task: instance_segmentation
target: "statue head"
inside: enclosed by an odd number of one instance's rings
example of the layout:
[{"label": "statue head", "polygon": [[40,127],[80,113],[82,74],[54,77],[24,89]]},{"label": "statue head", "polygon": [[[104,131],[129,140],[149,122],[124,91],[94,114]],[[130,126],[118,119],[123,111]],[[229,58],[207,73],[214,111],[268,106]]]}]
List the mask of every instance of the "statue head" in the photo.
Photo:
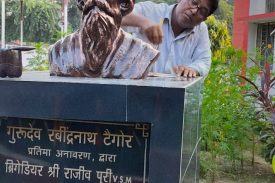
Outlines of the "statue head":
[{"label": "statue head", "polygon": [[106,59],[113,47],[113,42],[117,39],[122,19],[122,16],[129,14],[133,10],[134,4],[134,0],[76,0],[79,10],[82,11],[82,17],[80,29],[81,40],[84,54],[87,60],[87,66],[91,72],[98,73],[101,69],[103,63]]},{"label": "statue head", "polygon": [[122,19],[122,17],[128,14],[133,10],[134,4],[134,0],[76,0],[77,6],[82,13],[82,17],[79,30],[58,41],[50,47],[49,56],[50,71],[51,75],[83,77],[97,77],[120,78],[144,78],[149,71],[149,67],[158,57],[158,51],[148,44],[137,39],[124,31],[120,28]]},{"label": "statue head", "polygon": [[83,12],[82,17],[83,18],[88,15],[89,17],[89,14],[101,11],[102,13],[105,12],[109,17],[110,18],[112,17],[115,21],[115,23],[120,25],[122,16],[124,16],[128,14],[133,10],[135,1],[133,0],[76,0],[78,9]]},{"label": "statue head", "polygon": [[134,6],[134,0],[76,0],[77,4],[77,6],[82,13],[82,27],[90,27],[95,23],[104,30],[106,28],[112,28],[119,29],[119,28],[121,24],[122,16],[124,16],[128,14],[133,10]]}]

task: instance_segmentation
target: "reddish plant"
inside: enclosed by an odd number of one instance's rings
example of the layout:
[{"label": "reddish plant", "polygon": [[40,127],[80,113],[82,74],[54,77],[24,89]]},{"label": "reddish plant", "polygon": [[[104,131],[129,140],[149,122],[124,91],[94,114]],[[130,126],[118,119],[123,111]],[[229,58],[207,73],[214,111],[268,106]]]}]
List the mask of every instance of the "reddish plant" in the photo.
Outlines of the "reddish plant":
[{"label": "reddish plant", "polygon": [[[253,89],[247,92],[245,96],[250,96],[256,100],[257,107],[257,111],[256,115],[261,117],[261,114],[269,114],[268,119],[268,120],[272,124],[265,127],[260,130],[260,138],[259,140],[265,144],[264,151],[264,155],[266,159],[266,160],[271,162],[273,155],[275,155],[275,103],[273,102],[271,94],[270,95],[271,90],[275,84],[275,76],[272,77],[271,68],[271,63],[267,61],[265,61],[263,67],[258,64],[255,60],[251,59],[260,70],[260,74],[261,82],[253,81],[247,77],[239,75],[239,77],[243,79],[252,86],[253,86]],[[260,87],[259,84],[257,84],[260,83]]]}]

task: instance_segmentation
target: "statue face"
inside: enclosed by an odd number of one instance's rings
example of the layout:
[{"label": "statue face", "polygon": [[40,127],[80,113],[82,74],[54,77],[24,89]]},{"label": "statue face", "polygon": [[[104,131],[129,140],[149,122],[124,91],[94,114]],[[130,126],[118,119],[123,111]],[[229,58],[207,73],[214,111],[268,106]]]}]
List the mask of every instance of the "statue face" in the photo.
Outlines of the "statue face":
[{"label": "statue face", "polygon": [[82,18],[80,30],[82,46],[85,57],[87,61],[87,66],[91,71],[95,73],[99,73],[104,62],[109,54],[113,48],[113,44],[117,37],[120,28],[122,17],[126,15],[132,11],[134,6],[134,0],[76,0],[78,8],[82,11]]},{"label": "statue face", "polygon": [[96,6],[101,10],[107,13],[108,12],[110,16],[114,16],[113,17],[120,14],[122,16],[124,16],[128,14],[133,10],[134,6],[134,0],[76,0],[78,8],[84,13],[82,14],[87,14],[88,11],[93,9]]},{"label": "statue face", "polygon": [[97,22],[99,23],[100,22],[102,27],[108,28],[112,28],[110,26],[111,24],[116,27],[116,29],[120,27],[122,16],[118,5],[116,2],[112,0],[109,2],[105,0],[87,0],[83,8],[83,13],[82,20],[85,21],[87,22],[85,23],[91,23],[92,19]]},{"label": "statue face", "polygon": [[[92,33],[99,32],[97,34],[101,35],[102,36],[107,36],[107,32],[111,31],[112,33],[116,35],[116,33],[120,27],[122,18],[122,15],[120,9],[120,4],[115,0],[84,0],[80,1],[82,2],[83,6],[80,7],[80,10],[82,10],[82,27],[80,28],[88,29],[84,31],[91,35]],[[94,33],[93,36],[96,36]],[[95,39],[95,37],[92,38]]]},{"label": "statue face", "polygon": [[133,10],[134,4],[134,0],[76,0],[78,8],[82,11],[82,22],[83,26],[90,27],[91,27],[91,24],[97,23],[102,29],[106,29],[108,30],[110,28],[119,29],[119,28],[121,24],[122,16],[124,16],[128,14]]}]

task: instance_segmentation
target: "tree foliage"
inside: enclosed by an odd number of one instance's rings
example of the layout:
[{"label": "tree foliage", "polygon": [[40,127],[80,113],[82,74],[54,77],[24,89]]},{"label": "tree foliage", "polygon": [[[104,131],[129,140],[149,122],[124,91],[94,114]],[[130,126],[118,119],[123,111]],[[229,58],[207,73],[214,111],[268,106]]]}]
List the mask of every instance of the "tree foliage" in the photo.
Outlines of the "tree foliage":
[{"label": "tree foliage", "polygon": [[227,2],[231,5],[233,5],[234,1],[235,0],[227,0]]},{"label": "tree foliage", "polygon": [[220,55],[221,53],[221,49],[229,47],[231,44],[231,37],[228,31],[227,27],[227,23],[224,21],[217,20],[214,16],[209,16],[206,22],[208,26],[209,31],[209,35],[211,43],[211,49],[215,57]]},{"label": "tree foliage", "polygon": [[69,1],[68,10],[68,20],[71,30],[74,31],[78,29],[80,24],[81,16],[81,11],[77,8],[76,3],[76,1],[75,0],[71,0]]},{"label": "tree foliage", "polygon": [[[24,42],[50,42],[51,38],[58,28],[58,23],[59,18],[58,13],[60,10],[60,6],[54,1],[24,0]],[[6,2],[6,10],[7,14],[6,21],[6,40],[9,41],[16,40],[20,39],[20,1],[16,0],[10,0]]]},{"label": "tree foliage", "polygon": [[233,5],[229,2],[225,0],[220,0],[219,7],[215,13],[214,14],[214,15],[217,19],[222,21],[226,21],[228,30],[231,36],[232,32],[232,27],[233,11]]}]

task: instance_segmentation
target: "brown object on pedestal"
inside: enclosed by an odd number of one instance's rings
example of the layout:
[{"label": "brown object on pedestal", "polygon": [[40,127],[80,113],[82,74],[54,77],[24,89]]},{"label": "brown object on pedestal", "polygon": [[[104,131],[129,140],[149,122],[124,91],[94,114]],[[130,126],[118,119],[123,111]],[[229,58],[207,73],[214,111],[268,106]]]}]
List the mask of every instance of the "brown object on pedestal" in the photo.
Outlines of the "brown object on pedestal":
[{"label": "brown object on pedestal", "polygon": [[26,47],[17,47],[9,49],[0,49],[0,77],[11,77],[9,78],[20,77],[22,74],[22,51],[27,51],[35,49],[34,47],[30,47],[24,46]]}]

